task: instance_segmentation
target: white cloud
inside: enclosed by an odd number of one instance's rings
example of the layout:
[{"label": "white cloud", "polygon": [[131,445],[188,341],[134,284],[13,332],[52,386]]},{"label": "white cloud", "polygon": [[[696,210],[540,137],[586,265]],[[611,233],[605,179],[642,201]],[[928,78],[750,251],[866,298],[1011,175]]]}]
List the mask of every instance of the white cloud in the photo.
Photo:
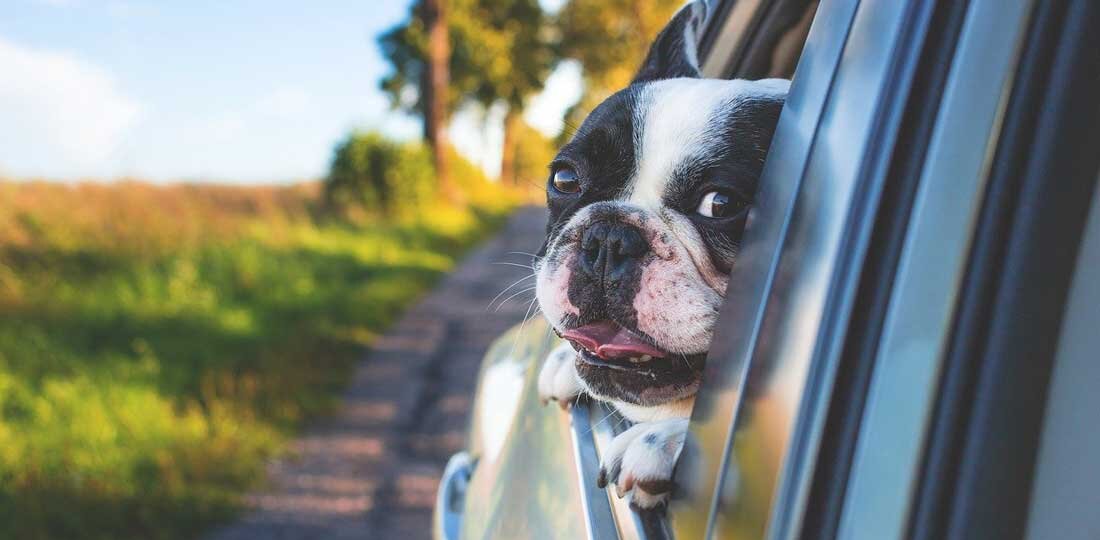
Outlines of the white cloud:
[{"label": "white cloud", "polygon": [[41,170],[64,171],[71,176],[91,174],[106,167],[130,129],[141,115],[141,107],[120,92],[110,72],[66,54],[26,48],[0,38],[0,119],[0,162],[8,169],[26,174],[41,174]]}]

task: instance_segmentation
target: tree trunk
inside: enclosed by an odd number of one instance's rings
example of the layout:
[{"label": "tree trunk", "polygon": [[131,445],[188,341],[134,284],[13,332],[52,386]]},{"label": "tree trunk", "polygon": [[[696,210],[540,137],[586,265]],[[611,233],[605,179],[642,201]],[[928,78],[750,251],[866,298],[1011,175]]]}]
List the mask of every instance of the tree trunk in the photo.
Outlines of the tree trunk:
[{"label": "tree trunk", "polygon": [[447,119],[447,103],[449,83],[449,67],[450,51],[447,20],[447,0],[422,0],[422,14],[424,23],[429,32],[428,65],[420,90],[423,94],[424,118],[424,136],[432,151],[435,170],[442,194],[452,202],[462,202],[461,194],[451,179],[448,157],[449,142],[446,131]]},{"label": "tree trunk", "polygon": [[516,185],[520,180],[517,173],[516,150],[518,133],[521,126],[521,115],[518,107],[509,107],[504,119],[500,178],[501,184]]}]

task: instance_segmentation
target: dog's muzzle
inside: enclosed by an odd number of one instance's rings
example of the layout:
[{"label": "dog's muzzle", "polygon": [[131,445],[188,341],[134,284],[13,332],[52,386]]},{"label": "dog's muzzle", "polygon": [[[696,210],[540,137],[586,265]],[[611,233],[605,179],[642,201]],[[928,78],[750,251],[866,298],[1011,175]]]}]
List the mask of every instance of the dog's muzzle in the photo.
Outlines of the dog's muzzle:
[{"label": "dog's muzzle", "polygon": [[649,246],[642,231],[631,225],[622,223],[601,221],[591,224],[583,233],[581,239],[581,250],[578,268],[596,282],[603,283],[605,287],[620,281],[632,273],[649,250]]}]

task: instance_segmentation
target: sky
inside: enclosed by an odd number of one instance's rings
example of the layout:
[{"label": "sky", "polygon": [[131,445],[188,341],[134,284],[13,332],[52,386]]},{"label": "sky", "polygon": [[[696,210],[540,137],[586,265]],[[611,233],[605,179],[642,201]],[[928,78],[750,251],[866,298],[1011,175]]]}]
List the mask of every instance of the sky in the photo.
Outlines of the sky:
[{"label": "sky", "polygon": [[[288,182],[322,177],[335,144],[352,129],[377,129],[395,138],[410,139],[420,135],[419,120],[391,110],[377,82],[389,71],[376,44],[376,35],[408,18],[409,0],[327,0],[316,2],[273,0],[2,0],[0,18],[0,177],[37,177],[61,180],[139,178],[155,181],[210,181],[244,183]],[[494,174],[499,160],[500,112],[468,109],[452,119],[451,136],[459,150]],[[562,112],[580,96],[579,66],[566,62],[551,77],[543,94],[535,96],[525,116],[531,124],[550,135],[560,130]]]}]

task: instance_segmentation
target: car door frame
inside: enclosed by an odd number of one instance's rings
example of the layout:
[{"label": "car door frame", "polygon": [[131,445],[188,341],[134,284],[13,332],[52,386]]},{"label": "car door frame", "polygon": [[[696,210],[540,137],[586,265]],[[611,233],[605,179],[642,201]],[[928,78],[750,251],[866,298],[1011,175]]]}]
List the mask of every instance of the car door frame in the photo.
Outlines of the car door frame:
[{"label": "car door frame", "polygon": [[[793,279],[780,285],[797,288],[799,279],[818,279],[817,302],[810,305],[822,318],[791,332],[782,326],[797,316],[791,300],[749,262],[730,283],[768,289],[765,302],[747,301],[726,313],[708,364],[725,373],[724,403],[702,389],[691,429],[701,437],[732,417],[732,428],[720,460],[702,450],[682,461],[676,482],[691,485],[721,469],[724,478],[673,503],[674,529],[685,536],[699,531],[675,525],[683,512],[710,520],[704,534],[708,537],[736,531],[750,519],[743,510],[731,523],[721,523],[723,512],[745,508],[771,508],[766,522],[748,523],[751,537],[900,538],[908,530],[913,488],[919,476],[927,417],[936,401],[941,353],[952,335],[956,293],[960,289],[988,180],[988,165],[999,138],[1004,107],[1012,90],[1017,58],[1031,14],[1031,1],[1003,3],[977,0],[970,2],[914,2],[858,6],[847,41],[856,45],[839,63],[829,102],[865,101],[864,126],[853,138],[863,144],[847,171],[809,160],[803,171],[800,198],[813,183],[845,181],[829,172],[849,173],[848,182],[858,182],[860,196],[849,199],[841,250],[835,250],[830,276],[792,269]],[[741,481],[732,442],[737,437],[737,454],[782,452],[781,469],[771,478],[774,488],[748,494],[728,487]],[[768,382],[785,378],[797,403],[779,423],[788,445],[766,445],[752,431],[764,399],[779,400],[780,387]],[[829,114],[830,102],[805,148],[838,135],[860,114]],[[915,341],[930,346],[907,359],[923,373],[910,392],[898,382],[913,376],[912,368],[880,358],[906,352],[897,347]],[[769,206],[768,188],[785,151],[783,119],[765,173],[759,206]],[[786,342],[799,338],[812,342],[796,360],[781,347],[758,347],[761,337]],[[873,460],[899,444],[889,423],[906,433],[902,451],[887,459]],[[937,247],[929,232],[955,230],[955,236]],[[841,366],[856,361],[855,377],[838,378]],[[820,199],[802,211],[811,220],[822,211]],[[860,66],[855,75],[845,79],[845,61]],[[950,179],[962,179],[963,193],[950,191]],[[1062,222],[1068,231],[1083,224],[1082,219]],[[780,166],[797,170],[798,160],[784,159]],[[906,144],[921,140],[937,145],[930,149]],[[793,211],[788,220],[798,220],[798,200],[792,200]],[[895,315],[902,304],[916,316]],[[803,254],[807,246],[796,244],[787,251]],[[853,318],[853,306],[871,309]],[[826,3],[821,11],[834,10],[840,3]],[[867,42],[874,42],[880,51],[866,51]],[[745,242],[759,240],[749,229]],[[801,71],[791,91],[796,98]],[[781,267],[781,252],[770,263]],[[783,242],[790,243],[790,231],[783,231]],[[685,479],[681,469],[696,470]],[[868,97],[867,84],[878,90]]]}]

